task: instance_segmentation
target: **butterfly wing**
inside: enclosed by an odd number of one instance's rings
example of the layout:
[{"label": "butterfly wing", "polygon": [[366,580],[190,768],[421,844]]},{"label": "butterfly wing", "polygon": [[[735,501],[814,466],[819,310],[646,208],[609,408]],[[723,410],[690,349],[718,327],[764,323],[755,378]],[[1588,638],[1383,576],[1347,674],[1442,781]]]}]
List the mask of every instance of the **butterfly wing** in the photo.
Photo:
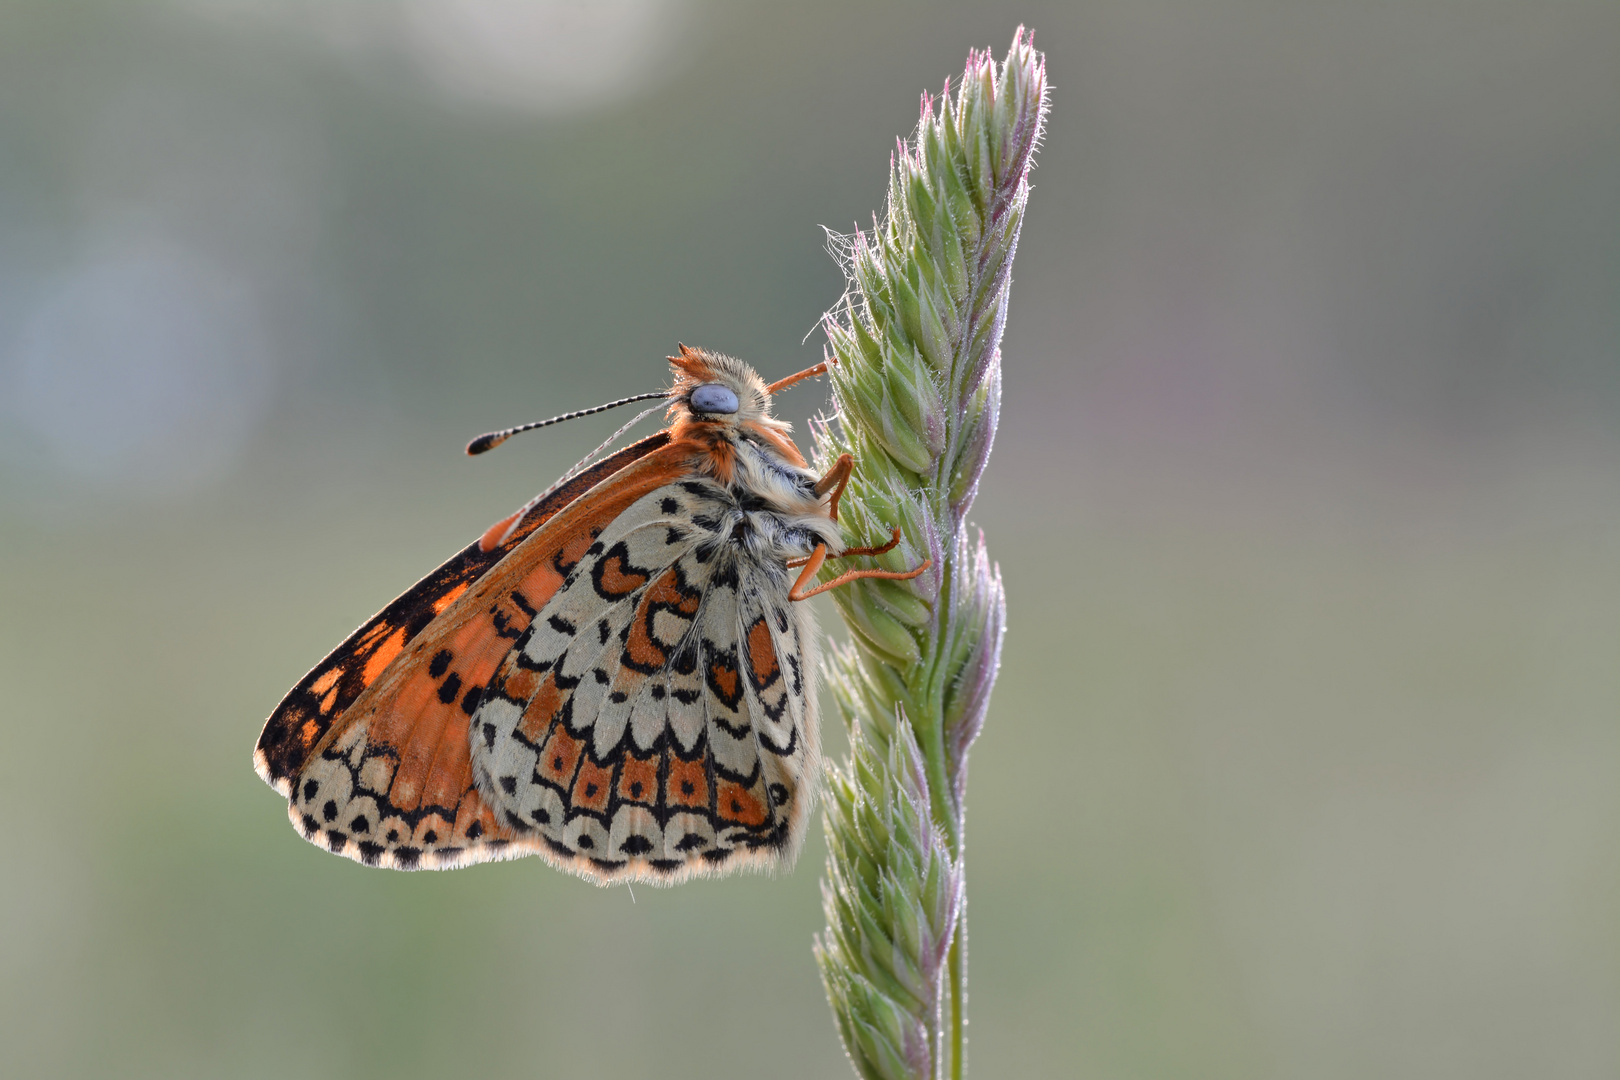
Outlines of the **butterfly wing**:
[{"label": "butterfly wing", "polygon": [[527,514],[504,542],[487,551],[477,541],[453,557],[361,627],[300,681],[269,717],[254,754],[255,767],[264,779],[289,799],[289,815],[308,839],[368,863],[410,868],[420,865],[446,867],[523,853],[507,849],[514,838],[496,822],[470,780],[467,725],[485,681],[591,543],[591,539],[644,490],[666,483],[681,468],[667,452],[668,434],[660,433],[610,456],[560,488]]},{"label": "butterfly wing", "polygon": [[813,697],[806,677],[814,635],[807,607],[788,603],[788,571],[727,541],[737,509],[722,488],[688,479],[646,494],[599,535],[575,572],[544,606],[504,660],[473,718],[473,768],[485,802],[515,839],[528,839],[551,864],[599,882],[633,879],[669,884],[691,876],[790,863],[802,838],[817,759]]}]

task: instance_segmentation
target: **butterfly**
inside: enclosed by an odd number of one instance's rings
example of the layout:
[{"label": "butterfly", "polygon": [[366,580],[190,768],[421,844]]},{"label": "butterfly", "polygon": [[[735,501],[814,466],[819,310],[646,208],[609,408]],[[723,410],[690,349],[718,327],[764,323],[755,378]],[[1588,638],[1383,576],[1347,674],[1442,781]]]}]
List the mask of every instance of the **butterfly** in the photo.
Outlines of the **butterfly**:
[{"label": "butterfly", "polygon": [[771,417],[772,394],[826,370],[825,363],[769,385],[742,360],[680,345],[670,389],[479,437],[467,453],[485,452],[517,432],[634,401],[659,398],[667,405],[667,427],[588,466],[587,461],[436,569],[349,636],[291,690],[268,718],[253,755],[257,773],[288,800],[289,818],[308,840],[373,867],[446,869],[532,854],[594,882],[643,881],[669,885],[695,875],[791,866],[804,835],[820,766],[815,686],[817,632],[806,598],[859,578],[909,579],[925,572],[855,569],[812,587],[826,559],[884,554],[900,543],[900,529],[883,546],[843,547],[836,508],[854,464],[846,453],[822,476],[808,468],[785,423]]}]

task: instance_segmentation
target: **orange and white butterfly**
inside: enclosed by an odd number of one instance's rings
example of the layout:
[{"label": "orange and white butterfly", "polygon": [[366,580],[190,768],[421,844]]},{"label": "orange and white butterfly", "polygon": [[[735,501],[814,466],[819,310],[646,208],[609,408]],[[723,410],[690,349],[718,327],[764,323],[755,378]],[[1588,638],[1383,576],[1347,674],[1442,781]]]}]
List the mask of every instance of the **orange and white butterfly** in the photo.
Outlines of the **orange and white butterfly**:
[{"label": "orange and white butterfly", "polygon": [[[671,390],[630,399],[667,398],[669,426],[570,477],[485,533],[359,628],[291,690],[267,721],[253,756],[258,774],[289,800],[289,817],[308,840],[363,863],[400,869],[449,868],[531,854],[598,883],[637,880],[668,884],[696,875],[791,865],[803,837],[820,765],[815,690],[816,629],[805,598],[858,577],[911,578],[924,571],[853,570],[814,589],[809,584],[827,558],[879,554],[896,546],[841,549],[836,504],[853,466],[847,454],[820,478],[808,468],[781,421],[771,418],[771,393],[826,369],[822,364],[768,386],[746,363],[682,345]],[[476,454],[535,424],[481,437],[467,448]]]}]

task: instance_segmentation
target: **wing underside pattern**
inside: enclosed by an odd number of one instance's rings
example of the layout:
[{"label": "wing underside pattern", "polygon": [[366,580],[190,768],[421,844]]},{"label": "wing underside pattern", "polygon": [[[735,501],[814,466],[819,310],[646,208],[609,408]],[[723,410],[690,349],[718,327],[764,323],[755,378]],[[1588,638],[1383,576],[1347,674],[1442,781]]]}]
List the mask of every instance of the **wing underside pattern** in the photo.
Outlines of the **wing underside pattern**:
[{"label": "wing underside pattern", "polygon": [[[517,837],[535,839],[548,862],[597,880],[639,879],[668,884],[696,874],[779,864],[795,852],[807,816],[806,781],[817,760],[806,722],[802,650],[810,634],[786,603],[787,578],[766,580],[714,531],[725,515],[702,485],[678,484],[648,495],[599,537],[581,568],[547,605],[503,663],[474,719],[473,767],[486,801]],[[750,640],[745,633],[744,614],[760,625]]]},{"label": "wing underside pattern", "polygon": [[[814,670],[813,631],[805,605],[789,604],[785,571],[750,561],[727,541],[729,498],[718,486],[687,481],[651,460],[635,466],[645,477],[587,508],[546,506],[481,567],[465,551],[361,629],[295,688],[269,722],[255,758],[263,776],[289,797],[289,816],[309,840],[368,864],[404,869],[441,868],[530,854],[596,881],[645,880],[663,884],[746,866],[771,868],[792,860],[803,834],[818,756],[808,674]],[[414,612],[422,626],[399,621],[401,606]]]}]

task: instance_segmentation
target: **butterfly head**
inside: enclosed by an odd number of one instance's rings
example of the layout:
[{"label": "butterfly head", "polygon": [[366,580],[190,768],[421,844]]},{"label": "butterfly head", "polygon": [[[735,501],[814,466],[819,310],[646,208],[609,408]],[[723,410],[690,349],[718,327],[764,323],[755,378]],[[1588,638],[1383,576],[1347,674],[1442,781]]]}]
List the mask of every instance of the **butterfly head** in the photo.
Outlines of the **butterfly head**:
[{"label": "butterfly head", "polygon": [[788,435],[792,426],[771,416],[771,389],[749,365],[730,356],[682,345],[678,355],[669,357],[675,380],[669,393],[671,426],[674,437],[692,439],[710,449],[717,475],[730,476],[731,448],[740,442],[766,447],[794,466],[804,467],[804,460]]},{"label": "butterfly head", "polygon": [[763,379],[747,364],[730,356],[681,345],[679,355],[669,357],[675,380],[670,393],[670,411],[672,420],[727,426],[741,426],[755,421],[770,420],[771,399]]}]

